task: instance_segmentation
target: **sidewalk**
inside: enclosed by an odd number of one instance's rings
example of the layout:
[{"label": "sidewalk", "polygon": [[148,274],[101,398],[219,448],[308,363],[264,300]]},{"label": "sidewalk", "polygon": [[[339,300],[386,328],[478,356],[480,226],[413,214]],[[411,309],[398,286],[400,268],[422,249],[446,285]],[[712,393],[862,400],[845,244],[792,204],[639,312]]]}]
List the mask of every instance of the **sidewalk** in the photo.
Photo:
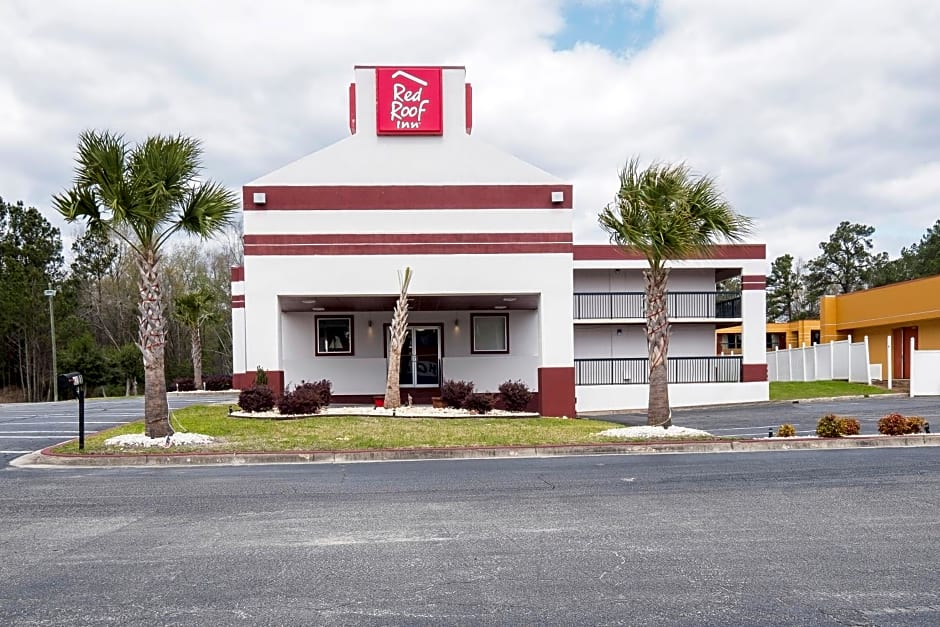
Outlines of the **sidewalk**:
[{"label": "sidewalk", "polygon": [[12,466],[22,468],[50,468],[219,465],[245,465],[301,463],[336,463],[452,459],[521,458],[584,455],[622,455],[753,452],[834,449],[940,446],[940,434],[915,434],[903,436],[859,436],[839,438],[769,438],[746,440],[686,441],[654,441],[592,445],[449,448],[251,453],[182,453],[160,452],[132,454],[82,455],[50,454],[47,449],[19,457],[11,462]]}]

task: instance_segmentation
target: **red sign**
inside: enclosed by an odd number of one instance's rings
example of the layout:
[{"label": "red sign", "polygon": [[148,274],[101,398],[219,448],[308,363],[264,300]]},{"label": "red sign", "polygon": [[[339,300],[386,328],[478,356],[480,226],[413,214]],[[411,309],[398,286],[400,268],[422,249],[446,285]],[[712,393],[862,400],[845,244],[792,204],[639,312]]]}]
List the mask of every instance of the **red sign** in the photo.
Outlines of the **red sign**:
[{"label": "red sign", "polygon": [[442,82],[442,68],[376,68],[377,134],[382,135],[414,134],[431,135],[441,135],[443,131]]}]

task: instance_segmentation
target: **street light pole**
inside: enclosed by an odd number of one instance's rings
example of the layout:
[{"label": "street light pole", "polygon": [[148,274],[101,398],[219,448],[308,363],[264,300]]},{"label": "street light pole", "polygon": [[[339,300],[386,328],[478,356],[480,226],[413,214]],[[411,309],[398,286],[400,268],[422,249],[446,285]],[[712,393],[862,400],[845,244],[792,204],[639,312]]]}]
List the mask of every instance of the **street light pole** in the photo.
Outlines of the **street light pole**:
[{"label": "street light pole", "polygon": [[49,283],[49,289],[44,290],[44,295],[49,298],[49,311],[50,321],[52,357],[52,386],[54,397],[54,401],[58,402],[57,369],[57,357],[54,319],[53,298],[56,294],[56,290],[52,289]]}]

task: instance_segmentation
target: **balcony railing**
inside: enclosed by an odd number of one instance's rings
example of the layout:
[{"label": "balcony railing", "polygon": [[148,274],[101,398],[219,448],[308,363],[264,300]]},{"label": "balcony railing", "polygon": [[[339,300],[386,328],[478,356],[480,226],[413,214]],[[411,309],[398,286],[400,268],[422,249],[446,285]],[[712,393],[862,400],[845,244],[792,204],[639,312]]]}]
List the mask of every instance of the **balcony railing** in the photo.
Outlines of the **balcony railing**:
[{"label": "balcony railing", "polygon": [[[706,357],[682,357],[668,358],[667,363],[668,382],[677,384],[688,383],[732,383],[741,381],[742,356],[708,356]],[[595,359],[575,359],[576,385],[615,385],[648,384],[648,358],[597,358]]]},{"label": "balcony railing", "polygon": [[[708,319],[741,318],[741,292],[667,292],[666,299],[667,311],[671,319],[695,318]],[[579,320],[606,319],[645,319],[646,296],[644,292],[583,292],[574,294],[574,319]]]}]

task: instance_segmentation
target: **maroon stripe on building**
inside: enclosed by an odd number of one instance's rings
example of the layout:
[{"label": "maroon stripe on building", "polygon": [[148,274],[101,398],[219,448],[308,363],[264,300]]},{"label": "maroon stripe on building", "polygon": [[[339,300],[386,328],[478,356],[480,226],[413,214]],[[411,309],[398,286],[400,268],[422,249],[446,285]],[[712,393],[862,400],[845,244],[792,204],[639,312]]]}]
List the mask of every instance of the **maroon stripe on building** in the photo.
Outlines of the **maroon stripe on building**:
[{"label": "maroon stripe on building", "polygon": [[742,275],[741,280],[741,286],[742,290],[764,290],[766,287],[766,277],[763,275]]},{"label": "maroon stripe on building", "polygon": [[766,363],[762,364],[742,364],[742,382],[763,382],[768,380],[768,368]]},{"label": "maroon stripe on building", "polygon": [[[685,259],[766,259],[766,248],[764,244],[727,244],[713,246],[707,254],[690,255]],[[614,245],[592,245],[588,244],[574,246],[574,260],[645,260],[645,256],[634,250],[625,251]]]},{"label": "maroon stripe on building", "polygon": [[472,127],[472,88],[471,84],[467,83],[465,85],[465,119],[466,133],[471,135]]},{"label": "maroon stripe on building", "polygon": [[244,281],[244,266],[232,266],[231,269],[231,282],[237,282]]},{"label": "maroon stripe on building", "polygon": [[254,245],[246,243],[244,250],[246,256],[297,255],[369,255],[476,254],[530,254],[563,253],[571,254],[573,246],[569,243],[550,243],[536,242],[534,243],[464,243],[448,244],[440,243],[418,244],[411,243],[399,244],[314,244]]},{"label": "maroon stripe on building", "polygon": [[349,97],[349,126],[351,134],[356,134],[356,86],[354,82],[349,85],[348,99]]},{"label": "maroon stripe on building", "polygon": [[[263,210],[338,210],[511,209],[572,209],[573,186],[566,184],[552,185],[438,185],[362,186],[243,186],[243,206],[246,211]],[[254,204],[252,195],[257,192],[266,193],[266,203],[259,205]],[[564,192],[563,202],[552,203],[551,197],[553,191]]]},{"label": "maroon stripe on building", "polygon": [[245,308],[245,299],[244,295],[233,295],[231,303],[232,308]]},{"label": "maroon stripe on building", "polygon": [[312,245],[365,244],[418,244],[435,243],[448,244],[471,243],[570,243],[574,240],[571,232],[549,232],[547,233],[426,233],[404,234],[282,234],[244,235],[244,245]]}]

